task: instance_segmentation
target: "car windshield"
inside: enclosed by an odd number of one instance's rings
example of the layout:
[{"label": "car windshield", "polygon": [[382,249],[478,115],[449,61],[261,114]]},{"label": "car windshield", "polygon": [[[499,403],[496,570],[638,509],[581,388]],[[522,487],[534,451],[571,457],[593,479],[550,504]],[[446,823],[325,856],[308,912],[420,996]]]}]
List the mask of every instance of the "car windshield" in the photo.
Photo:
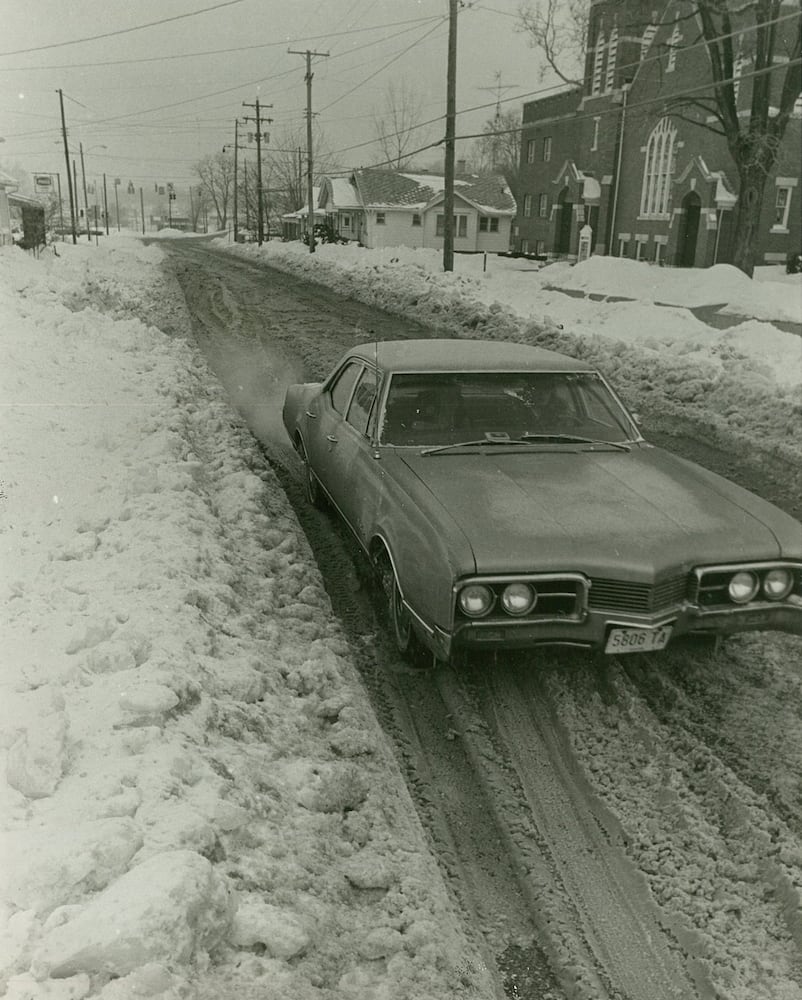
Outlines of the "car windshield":
[{"label": "car windshield", "polygon": [[390,382],[381,433],[382,444],[402,446],[439,446],[469,441],[546,443],[558,435],[567,435],[576,440],[619,442],[632,440],[635,432],[630,420],[596,372],[554,372],[394,374]]}]

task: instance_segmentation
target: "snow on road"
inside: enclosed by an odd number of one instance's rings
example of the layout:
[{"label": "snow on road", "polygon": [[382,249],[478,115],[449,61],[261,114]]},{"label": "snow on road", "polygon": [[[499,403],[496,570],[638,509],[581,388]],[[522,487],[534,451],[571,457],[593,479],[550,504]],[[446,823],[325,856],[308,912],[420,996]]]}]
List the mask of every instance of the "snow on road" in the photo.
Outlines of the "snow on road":
[{"label": "snow on road", "polygon": [[[11,1000],[262,995],[268,982],[273,1000],[431,1000],[492,996],[482,964],[464,938],[399,773],[370,709],[302,533],[273,475],[196,352],[180,335],[188,332],[179,294],[161,272],[162,251],[113,238],[102,245],[60,245],[37,261],[13,249],[0,251],[0,340],[3,358],[0,415],[5,450],[0,473],[2,596],[0,712],[0,983]],[[799,282],[750,282],[728,268],[695,275],[694,303],[724,303],[757,319],[715,332],[679,308],[652,303],[677,301],[672,273],[607,259],[535,272],[519,261],[459,257],[457,273],[443,275],[433,255],[320,246],[313,258],[300,245],[272,243],[230,250],[321,279],[347,293],[453,330],[480,336],[525,337],[528,322],[548,331],[553,345],[599,358],[637,404],[713,423],[725,438],[769,446],[799,461],[802,414],[802,339],[771,324],[802,319]],[[634,302],[595,301],[587,295],[618,295],[623,287],[644,289]]]}]

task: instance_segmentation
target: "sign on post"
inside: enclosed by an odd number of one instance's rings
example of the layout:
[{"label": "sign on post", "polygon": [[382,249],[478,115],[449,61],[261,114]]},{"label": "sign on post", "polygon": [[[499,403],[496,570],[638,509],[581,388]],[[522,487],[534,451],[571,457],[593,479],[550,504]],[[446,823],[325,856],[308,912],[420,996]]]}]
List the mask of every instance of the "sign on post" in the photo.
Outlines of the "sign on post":
[{"label": "sign on post", "polygon": [[580,262],[589,258],[591,254],[592,238],[592,228],[586,224],[580,229],[579,238],[579,242],[577,260]]}]

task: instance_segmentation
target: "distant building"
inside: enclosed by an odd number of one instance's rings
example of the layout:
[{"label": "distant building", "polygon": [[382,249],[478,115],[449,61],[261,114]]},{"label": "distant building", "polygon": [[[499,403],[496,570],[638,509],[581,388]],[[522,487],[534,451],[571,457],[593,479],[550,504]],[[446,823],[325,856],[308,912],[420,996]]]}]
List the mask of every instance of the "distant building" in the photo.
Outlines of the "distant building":
[{"label": "distant building", "polygon": [[[591,251],[678,266],[707,266],[732,259],[732,214],[737,198],[736,170],[724,137],[714,132],[712,116],[700,108],[684,110],[681,116],[666,112],[665,101],[674,94],[702,91],[710,76],[707,52],[690,3],[675,0],[654,4],[652,0],[592,0],[583,85],[523,105],[521,183],[514,247],[515,251],[576,259],[582,227],[591,226]],[[802,247],[800,172],[802,161],[802,116],[799,105],[788,126],[775,171],[767,180],[761,220],[756,235],[759,262],[779,262]],[[753,78],[749,76],[755,34],[734,14],[734,25],[743,25],[734,38],[738,114],[749,115]],[[799,25],[789,17],[777,23],[777,31],[790,37]],[[781,7],[785,15],[799,10],[797,2]],[[701,124],[686,120],[693,115]]]},{"label": "distant building", "polygon": [[9,194],[15,191],[18,187],[18,183],[15,178],[1,171],[0,172],[0,246],[6,245],[12,243],[12,227],[10,210],[9,205]]},{"label": "distant building", "polygon": [[[442,249],[444,238],[444,176],[420,171],[397,171],[374,168],[352,170],[344,176],[326,176],[321,179],[317,207],[324,215],[326,224],[342,238],[373,249],[398,246]],[[505,252],[509,250],[516,203],[503,176],[481,176],[458,169],[454,183],[454,251],[459,252]]]}]

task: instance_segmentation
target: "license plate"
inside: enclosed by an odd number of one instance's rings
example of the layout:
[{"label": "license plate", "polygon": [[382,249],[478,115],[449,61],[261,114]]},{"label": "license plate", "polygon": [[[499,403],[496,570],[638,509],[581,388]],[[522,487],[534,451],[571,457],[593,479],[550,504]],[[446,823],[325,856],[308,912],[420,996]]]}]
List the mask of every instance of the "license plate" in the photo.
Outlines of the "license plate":
[{"label": "license plate", "polygon": [[658,650],[666,647],[673,627],[669,625],[654,629],[638,628],[615,628],[610,631],[605,648],[605,653],[618,654]]}]

